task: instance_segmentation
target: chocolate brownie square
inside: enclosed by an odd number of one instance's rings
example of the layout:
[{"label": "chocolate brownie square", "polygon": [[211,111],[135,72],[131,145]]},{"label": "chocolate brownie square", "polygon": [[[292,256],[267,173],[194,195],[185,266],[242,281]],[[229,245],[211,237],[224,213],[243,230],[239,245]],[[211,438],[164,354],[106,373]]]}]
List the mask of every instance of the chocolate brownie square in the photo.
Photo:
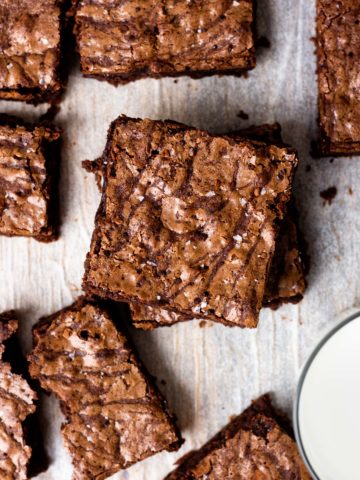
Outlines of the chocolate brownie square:
[{"label": "chocolate brownie square", "polygon": [[[263,302],[263,306],[275,309],[281,305],[287,303],[298,303],[303,297],[306,288],[305,269],[302,253],[300,247],[297,227],[294,219],[288,214],[282,223],[276,245],[275,252],[267,280]],[[162,308],[158,306],[146,305],[131,303],[130,307],[132,324],[137,328],[148,330],[163,326],[170,326],[179,322],[192,320],[193,316],[182,314]]]},{"label": "chocolate brownie square", "polygon": [[198,77],[213,74],[239,74],[255,67],[254,28],[254,6],[252,0],[166,0],[161,2],[154,0],[134,0],[130,2],[115,2],[111,0],[75,0],[76,7],[75,20],[75,31],[81,62],[81,70],[85,76],[92,77],[118,84],[144,77],[157,77],[187,75]]},{"label": "chocolate brownie square", "polygon": [[28,478],[28,471],[29,465],[32,455],[32,448],[27,444],[25,420],[35,412],[37,395],[31,388],[23,376],[13,371],[13,365],[9,363],[8,358],[12,353],[8,344],[18,329],[18,322],[13,311],[0,314],[0,436],[1,440],[0,445],[0,475],[2,480],[23,480]]},{"label": "chocolate brownie square", "polygon": [[277,222],[282,219],[290,196],[294,171],[297,164],[297,157],[293,150],[250,140],[238,140],[225,136],[213,136],[206,132],[172,122],[132,119],[122,116],[113,122],[109,132],[107,145],[102,159],[104,180],[102,200],[96,218],[96,226],[87,260],[83,286],[87,294],[121,301],[159,306],[189,316],[219,321],[229,325],[256,327],[263,300],[266,280],[274,251],[278,227]]},{"label": "chocolate brownie square", "polygon": [[320,145],[320,155],[343,155],[360,154],[360,90],[359,86],[360,70],[360,5],[358,1],[350,0],[317,0],[317,52],[319,95]]},{"label": "chocolate brownie square", "polygon": [[264,395],[258,399],[247,409],[233,420],[199,450],[188,453],[184,458],[180,459],[178,468],[167,476],[165,480],[205,480],[233,479],[250,480],[270,478],[274,480],[296,479],[301,480],[311,480],[297,449],[290,426],[284,415],[273,407],[269,395]]},{"label": "chocolate brownie square", "polygon": [[58,99],[63,89],[61,74],[62,37],[64,18],[64,6],[65,0],[0,0],[0,99],[15,100],[23,100],[31,103],[48,102],[53,102]]},{"label": "chocolate brownie square", "polygon": [[56,217],[57,197],[57,183],[59,171],[59,146],[60,132],[56,127],[39,125],[31,126],[13,117],[0,117],[0,235],[33,237],[39,241],[48,242],[56,239],[58,235],[58,221]]},{"label": "chocolate brownie square", "polygon": [[125,335],[117,329],[109,315],[102,307],[79,299],[75,304],[47,318],[41,320],[34,328],[34,348],[29,357],[31,375],[38,380],[44,389],[55,394],[60,400],[61,407],[66,419],[62,429],[65,444],[72,457],[74,468],[74,477],[78,480],[93,479],[102,480],[116,472],[163,450],[172,451],[178,449],[182,442],[180,435],[174,423],[174,419],[168,411],[166,402],[156,388],[137,356]]}]

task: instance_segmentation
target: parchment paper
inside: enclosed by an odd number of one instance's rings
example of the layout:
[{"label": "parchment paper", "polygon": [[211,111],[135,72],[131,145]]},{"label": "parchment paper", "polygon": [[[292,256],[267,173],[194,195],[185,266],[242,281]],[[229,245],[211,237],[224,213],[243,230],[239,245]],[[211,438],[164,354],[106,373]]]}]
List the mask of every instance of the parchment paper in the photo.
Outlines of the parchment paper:
[{"label": "parchment paper", "polygon": [[[310,38],[314,35],[314,0],[258,0],[258,20],[260,33],[270,40],[272,48],[259,51],[257,68],[247,78],[219,77],[196,80],[186,79],[143,80],[117,88],[102,82],[82,79],[76,64],[72,69],[66,94],[56,121],[65,130],[62,155],[61,194],[62,226],[60,241],[46,245],[24,238],[0,238],[0,311],[11,308],[19,309],[21,316],[21,334],[24,347],[28,352],[31,345],[31,326],[41,317],[68,305],[79,295],[84,261],[89,245],[99,196],[94,179],[81,168],[81,160],[95,158],[102,152],[109,123],[120,114],[158,119],[169,118],[214,131],[224,132],[250,124],[278,121],[282,124],[285,141],[299,149],[301,160],[297,175],[296,192],[302,229],[308,243],[311,260],[308,291],[304,300],[298,306],[286,306],[275,312],[263,309],[258,330],[249,331],[216,325],[200,328],[198,322],[190,322],[150,332],[130,331],[146,366],[156,378],[177,417],[186,442],[179,452],[159,454],[116,475],[116,479],[159,480],[172,469],[174,461],[189,450],[200,446],[228,421],[230,416],[241,412],[253,398],[267,391],[272,391],[278,405],[290,412],[300,367],[319,338],[336,323],[341,312],[360,303],[360,253],[359,242],[360,216],[359,158],[323,159],[315,160],[310,157],[310,141],[316,137],[317,95],[315,72],[314,46]],[[43,400],[44,429],[51,465],[47,472],[40,475],[39,480],[65,480],[71,478],[71,465],[59,432],[62,419],[56,400],[50,396]],[[18,103],[0,102],[0,111],[19,114],[32,120],[45,110],[44,106],[36,108]],[[331,186],[336,186],[339,191],[331,206],[326,205],[318,193]],[[249,121],[244,121],[236,116],[242,110],[249,114]]]}]

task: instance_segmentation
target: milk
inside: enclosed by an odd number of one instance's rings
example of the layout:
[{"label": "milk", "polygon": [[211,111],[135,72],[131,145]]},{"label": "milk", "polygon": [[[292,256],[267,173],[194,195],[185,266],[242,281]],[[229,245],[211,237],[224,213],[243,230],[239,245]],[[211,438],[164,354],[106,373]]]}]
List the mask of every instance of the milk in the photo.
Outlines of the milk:
[{"label": "milk", "polygon": [[360,480],[360,316],[345,324],[332,334],[318,351],[305,374],[298,401],[297,421],[298,435],[301,441],[303,449],[309,463],[320,480]]}]

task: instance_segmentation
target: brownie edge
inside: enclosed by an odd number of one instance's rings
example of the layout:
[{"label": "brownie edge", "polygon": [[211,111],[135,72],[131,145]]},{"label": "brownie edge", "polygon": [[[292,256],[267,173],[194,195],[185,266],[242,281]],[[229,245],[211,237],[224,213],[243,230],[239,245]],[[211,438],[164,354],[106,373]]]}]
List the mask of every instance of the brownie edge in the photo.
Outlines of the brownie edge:
[{"label": "brownie edge", "polygon": [[178,461],[179,466],[163,480],[217,480],[222,479],[247,480],[253,480],[258,478],[276,480],[292,479],[301,480],[312,480],[299,454],[288,420],[283,413],[276,410],[271,403],[269,395],[264,395],[252,403],[253,404],[240,415],[236,417],[216,435],[197,451],[190,452]]},{"label": "brownie edge", "polygon": [[29,357],[31,375],[40,382],[41,387],[53,393],[59,398],[61,407],[66,419],[62,427],[64,442],[72,457],[74,468],[73,478],[77,480],[103,480],[114,473],[163,450],[172,451],[177,450],[182,443],[181,436],[169,411],[165,400],[155,386],[124,334],[118,330],[107,312],[98,305],[79,299],[76,303],[47,318],[41,320],[34,328],[34,348]]}]

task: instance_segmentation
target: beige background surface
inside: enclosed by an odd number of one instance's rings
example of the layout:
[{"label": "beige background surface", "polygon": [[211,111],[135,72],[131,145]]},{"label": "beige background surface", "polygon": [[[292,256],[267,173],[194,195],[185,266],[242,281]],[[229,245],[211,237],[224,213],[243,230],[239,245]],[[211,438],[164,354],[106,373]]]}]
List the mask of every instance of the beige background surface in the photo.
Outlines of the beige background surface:
[{"label": "beige background surface", "polygon": [[[314,35],[314,0],[258,0],[259,29],[271,42],[271,48],[259,51],[257,68],[245,79],[228,77],[197,80],[186,79],[144,80],[118,88],[93,80],[82,79],[76,66],[72,69],[67,91],[56,122],[64,129],[61,184],[62,227],[60,241],[47,245],[21,238],[0,238],[0,310],[15,308],[21,312],[22,340],[27,351],[31,344],[31,327],[40,316],[49,314],[71,303],[80,292],[83,263],[89,244],[99,197],[94,179],[80,168],[82,159],[94,159],[102,152],[109,123],[120,114],[158,119],[169,118],[215,131],[223,132],[250,124],[277,121],[282,123],[285,140],[300,150],[301,161],[297,176],[296,192],[303,231],[308,242],[311,261],[308,290],[304,301],[296,306],[286,306],[275,312],[263,310],[258,330],[246,331],[215,325],[200,329],[197,321],[147,333],[130,330],[146,367],[159,379],[159,385],[179,419],[179,423],[186,442],[180,452],[173,454],[160,454],[117,475],[116,479],[159,480],[171,469],[175,460],[191,448],[198,447],[227,422],[231,415],[239,413],[256,395],[272,390],[277,403],[290,412],[299,369],[320,336],[336,323],[339,313],[359,303],[360,265],[359,225],[360,221],[359,158],[313,160],[309,154],[311,141],[316,135],[316,92],[314,46],[310,38]],[[59,433],[61,418],[56,400],[48,396],[44,402],[44,427],[52,463],[48,471],[37,478],[43,480],[70,480],[71,467]],[[45,109],[0,101],[0,111],[20,114],[33,119]],[[339,191],[331,206],[325,205],[318,192],[335,185]],[[250,115],[247,123],[236,116],[241,109]]]}]

